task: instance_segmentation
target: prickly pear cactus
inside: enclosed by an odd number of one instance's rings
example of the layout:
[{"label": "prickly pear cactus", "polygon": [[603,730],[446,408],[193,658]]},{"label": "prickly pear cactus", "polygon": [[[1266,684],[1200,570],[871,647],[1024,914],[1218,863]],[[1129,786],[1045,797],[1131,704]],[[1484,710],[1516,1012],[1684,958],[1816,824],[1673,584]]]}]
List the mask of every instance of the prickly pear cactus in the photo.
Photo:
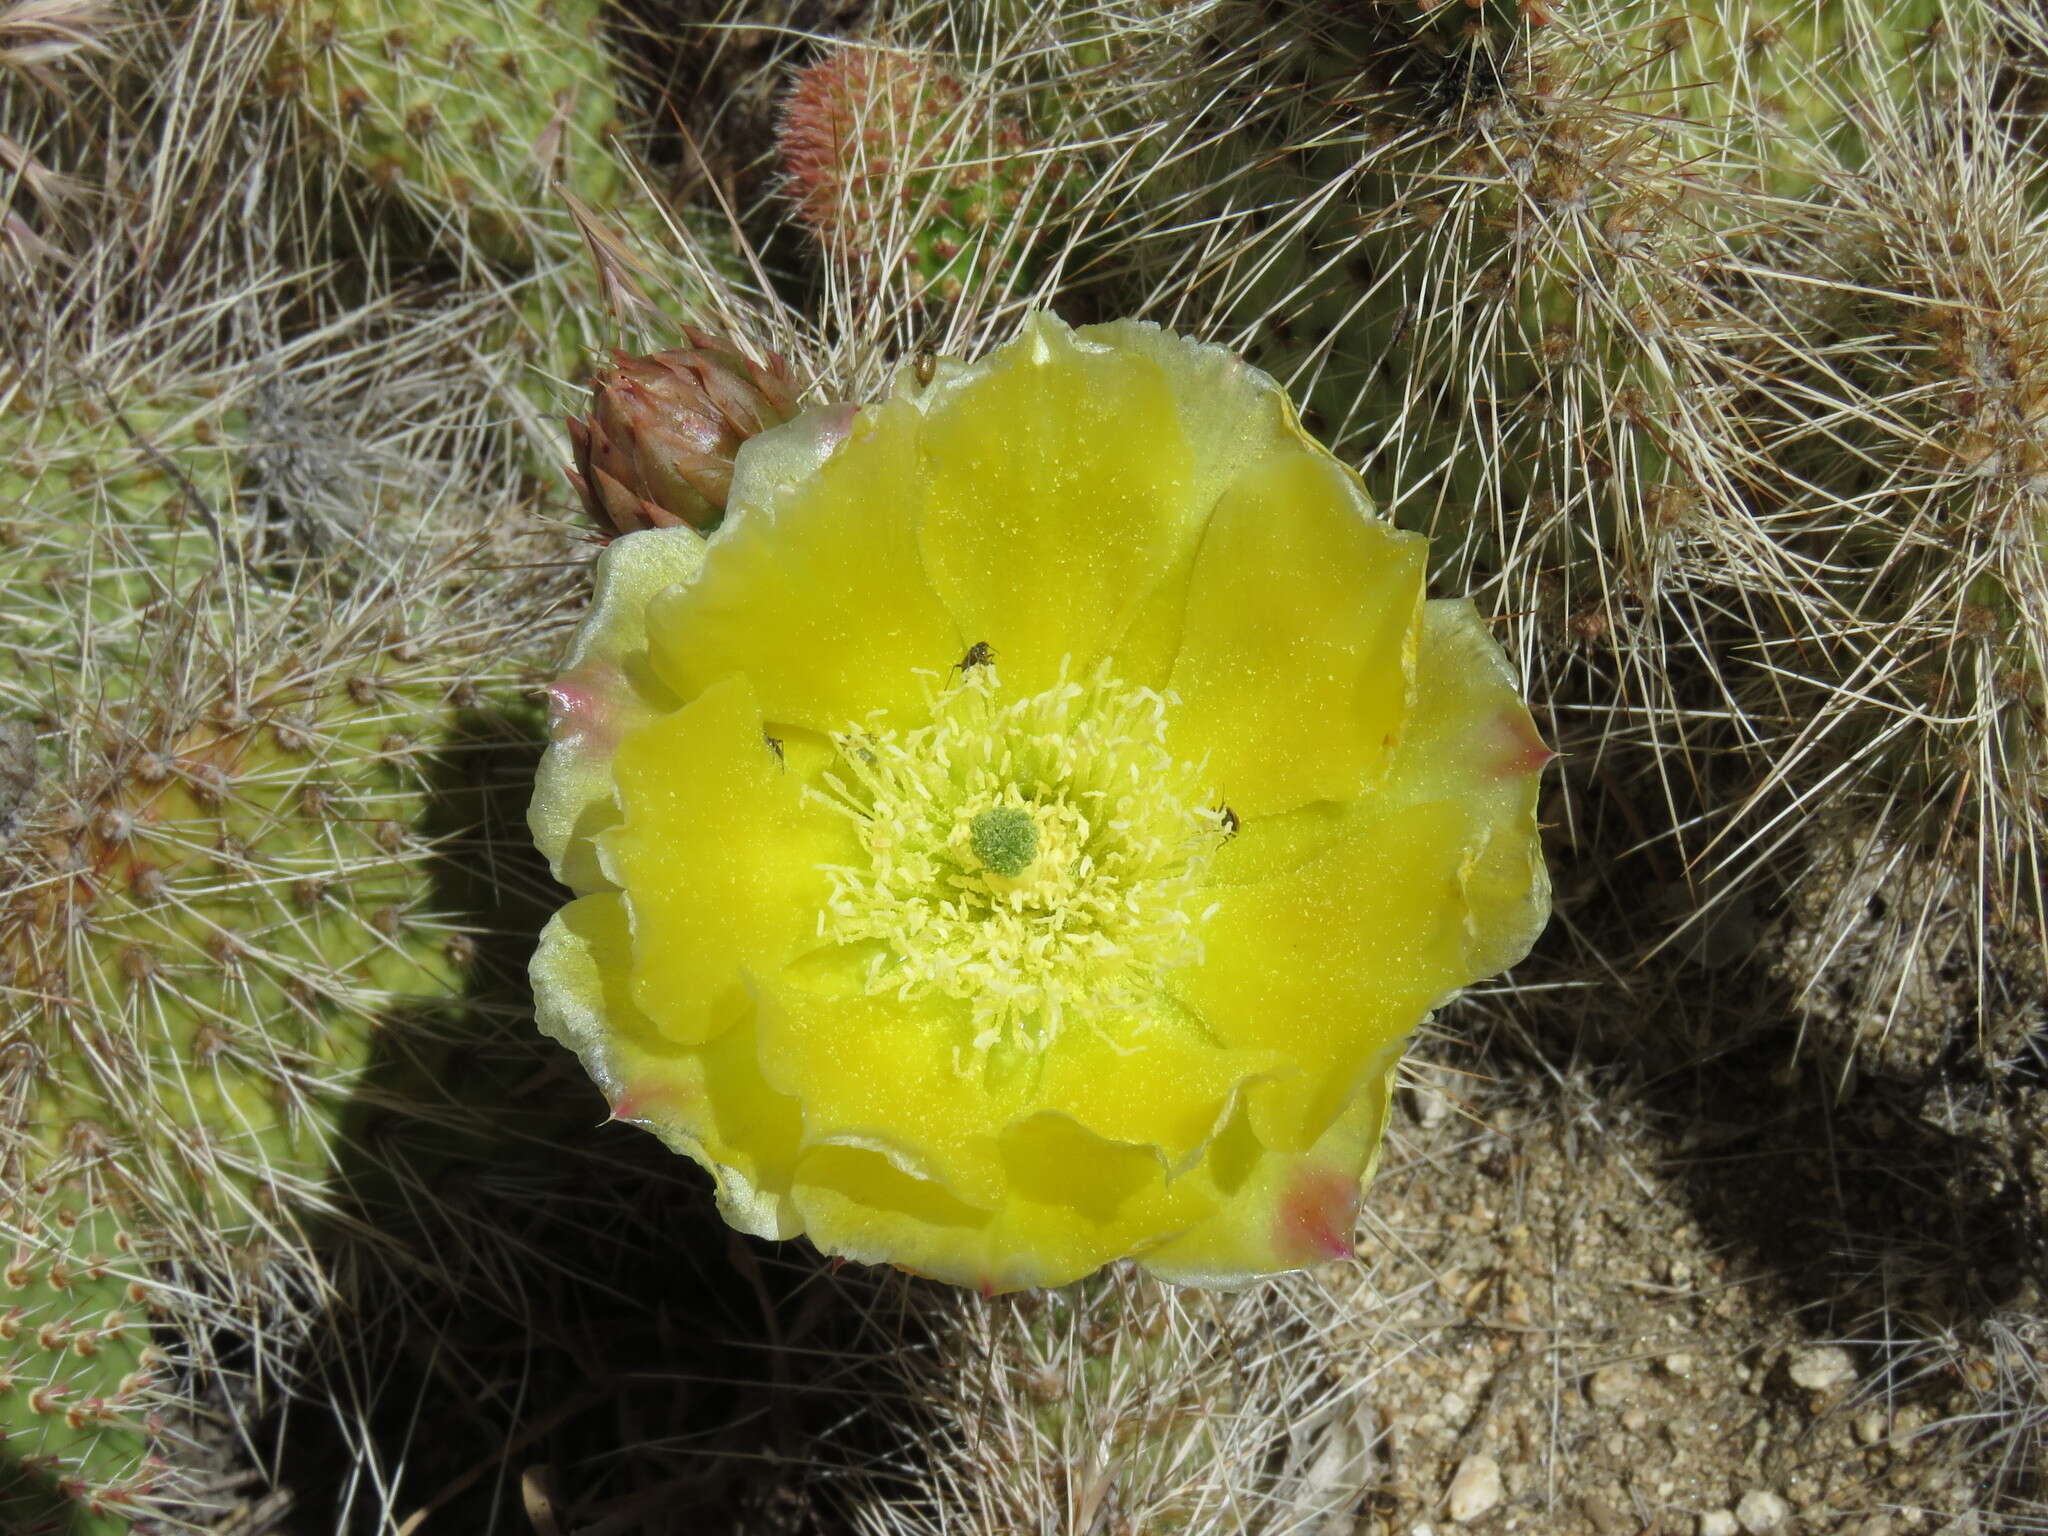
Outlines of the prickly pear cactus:
[{"label": "prickly pear cactus", "polygon": [[556,177],[587,202],[602,206],[617,200],[628,184],[612,138],[621,131],[618,83],[599,37],[603,0],[261,0],[256,9],[277,13],[276,87],[299,96],[310,116],[374,182],[384,186],[434,230],[450,230],[457,249],[472,245],[505,264],[523,265],[574,234],[549,184]]},{"label": "prickly pear cactus", "polygon": [[[81,1120],[70,1145],[42,1163],[39,1220],[62,1236],[51,1243],[24,1232],[16,1196],[0,1219],[13,1242],[1,1281],[8,1305],[0,1318],[0,1425],[5,1425],[8,1462],[0,1465],[0,1520],[8,1530],[26,1533],[55,1530],[70,1536],[117,1532],[154,1507],[168,1468],[150,1453],[146,1426],[158,1402],[167,1360],[149,1341],[147,1283],[133,1276],[132,1237],[115,1209],[96,1129]],[[29,1069],[23,1049],[8,1047],[14,1058],[0,1068],[10,1082]],[[7,1177],[20,1177],[10,1158]]]},{"label": "prickly pear cactus", "polygon": [[[247,0],[274,28],[273,89],[297,99],[316,136],[411,217],[368,221],[405,258],[453,259],[499,313],[481,346],[482,363],[520,424],[518,452],[533,483],[558,489],[567,446],[552,423],[563,387],[581,382],[610,346],[630,345],[641,320],[662,340],[706,297],[706,271],[739,272],[724,219],[699,210],[658,208],[629,173],[623,67],[604,37],[609,0]],[[672,220],[693,255],[679,262]],[[362,221],[366,209],[343,197],[349,221]],[[373,246],[352,222],[348,242]]]},{"label": "prickly pear cactus", "polygon": [[1761,794],[1796,797],[1802,816],[1786,949],[1802,1008],[1847,1036],[1845,1055],[1889,1076],[1923,1073],[1950,1048],[2009,1062],[2041,1020],[2040,977],[2048,963],[2048,876],[2040,856],[2048,830],[2048,287],[2048,227],[2037,207],[2041,173],[1987,127],[2004,82],[1995,62],[1981,59],[1952,71],[1959,88],[1915,113],[1874,125],[1870,167],[1834,166],[1832,199],[1784,226],[1758,299],[1798,320],[1748,370],[1741,408],[1755,438],[1774,445],[1747,478],[1759,521],[1812,575],[1772,605],[1784,625],[1749,693],[1755,714],[1786,721]]},{"label": "prickly pear cactus", "polygon": [[1243,313],[1261,322],[1254,355],[1301,387],[1320,427],[1369,456],[1404,521],[1432,532],[1463,579],[1499,582],[1504,606],[1542,614],[1565,643],[1607,635],[1659,595],[1714,478],[1699,460],[1722,399],[1700,389],[1702,355],[1736,324],[1705,281],[1799,179],[1778,153],[1789,135],[1826,136],[1846,121],[1847,61],[1858,60],[1857,80],[1884,79],[1926,36],[1941,8],[1929,3],[1724,3],[1693,11],[1659,0],[1417,7],[1409,0],[1382,0],[1306,49],[1305,117],[1293,125],[1297,208],[1273,231]]},{"label": "prickly pear cactus", "polygon": [[[224,564],[242,556],[250,518],[236,491],[243,412],[204,395],[137,392],[122,400],[78,398],[43,405],[16,391],[0,419],[0,560],[6,563],[7,626],[0,640],[0,664],[41,682],[45,702],[75,697],[82,680],[75,646],[81,623],[89,624],[95,649],[128,648],[149,624],[161,625],[173,594],[190,592]],[[132,668],[92,668],[90,676],[119,694],[138,676]]]},{"label": "prickly pear cactus", "polygon": [[[1898,97],[1933,79],[1923,68],[1929,44],[1952,27],[1972,24],[1939,0],[1848,0],[1821,6],[1802,0],[1709,0],[1692,6],[1668,0],[1469,0],[1460,6],[1423,0],[1371,0],[1333,34],[1334,55],[1308,67],[1325,78],[1344,78],[1348,64],[1359,65],[1372,86],[1405,88],[1422,112],[1499,108],[1531,122],[1556,87],[1569,84],[1582,114],[1594,99],[1579,87],[1597,78],[1611,109],[1637,115],[1642,129],[1718,180],[1745,177],[1787,197],[1810,187],[1808,151],[1825,143],[1840,157],[1861,158],[1858,115],[1872,89]],[[1571,111],[1568,99],[1550,104]]]},{"label": "prickly pear cactus", "polygon": [[[24,1471],[71,1499],[89,1522],[190,1508],[176,1472],[152,1456],[151,1414],[182,1396],[180,1359],[215,1325],[246,1336],[276,1330],[317,1281],[307,1224],[329,1202],[340,1110],[393,1017],[449,1008],[475,948],[444,898],[434,829],[460,823],[455,767],[471,746],[469,721],[523,710],[521,656],[542,629],[472,546],[477,514],[443,501],[429,524],[402,517],[343,559],[282,547],[252,486],[242,411],[200,394],[130,386],[94,409],[73,399],[5,415],[0,611],[10,615],[0,677],[0,1126],[0,1488]],[[0,1502],[0,1522],[30,1528],[26,1510]]]},{"label": "prickly pear cactus", "polygon": [[1259,1510],[1258,1529],[1289,1533],[1342,1528],[1360,1506],[1373,1473],[1371,1407],[1333,1384],[1304,1324],[1329,1302],[1312,1277],[1294,1276],[1238,1294],[1177,1289],[1115,1266],[1073,1286],[989,1300],[964,1295],[926,1301],[918,1310],[933,1331],[929,1349],[894,1351],[915,1448],[908,1478],[885,1509],[868,1510],[862,1529],[986,1533],[1059,1529],[1158,1533],[1162,1536],[1245,1528],[1248,1510]]},{"label": "prickly pear cactus", "polygon": [[796,77],[785,100],[777,149],[802,221],[817,235],[829,254],[850,263],[870,286],[882,286],[894,271],[907,275],[911,292],[956,304],[964,295],[1027,291],[1037,271],[1036,245],[1057,224],[1068,203],[1076,160],[1045,145],[1018,113],[935,58],[842,44]]},{"label": "prickly pear cactus", "polygon": [[[438,753],[451,750],[451,711],[477,687],[459,663],[390,626],[396,613],[328,635],[279,633],[263,658],[194,657],[185,678],[157,678],[171,698],[137,697],[86,722],[45,731],[49,789],[4,854],[6,895],[0,901],[1,1229],[12,1248],[0,1341],[0,1418],[9,1452],[98,1508],[144,1508],[153,1486],[144,1430],[151,1399],[145,1328],[151,1314],[264,1304],[265,1269],[290,1262],[329,1165],[335,1113],[392,1010],[450,998],[470,942],[434,915],[429,845],[422,833]],[[34,689],[18,677],[0,678],[0,696],[15,713],[30,706]]]}]

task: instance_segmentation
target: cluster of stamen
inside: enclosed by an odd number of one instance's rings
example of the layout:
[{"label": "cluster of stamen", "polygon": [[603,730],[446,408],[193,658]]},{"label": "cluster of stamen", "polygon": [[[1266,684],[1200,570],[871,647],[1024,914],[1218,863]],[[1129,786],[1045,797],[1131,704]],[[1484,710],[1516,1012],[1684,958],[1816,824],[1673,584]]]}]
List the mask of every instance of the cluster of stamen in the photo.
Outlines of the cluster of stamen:
[{"label": "cluster of stamen", "polygon": [[1202,960],[1201,925],[1214,909],[1199,902],[1210,859],[1226,833],[1222,810],[1205,790],[1201,768],[1175,758],[1164,743],[1171,696],[1117,682],[1103,666],[1085,684],[1065,677],[1043,692],[1004,700],[995,666],[979,665],[931,681],[930,724],[910,730],[855,728],[835,737],[840,759],[812,791],[855,822],[864,858],[828,869],[833,891],[820,920],[821,937],[867,950],[866,989],[907,999],[949,997],[968,1003],[971,1056],[980,1060],[999,1045],[1038,1049],[1071,1024],[1103,1029],[1156,989],[1160,972]]}]

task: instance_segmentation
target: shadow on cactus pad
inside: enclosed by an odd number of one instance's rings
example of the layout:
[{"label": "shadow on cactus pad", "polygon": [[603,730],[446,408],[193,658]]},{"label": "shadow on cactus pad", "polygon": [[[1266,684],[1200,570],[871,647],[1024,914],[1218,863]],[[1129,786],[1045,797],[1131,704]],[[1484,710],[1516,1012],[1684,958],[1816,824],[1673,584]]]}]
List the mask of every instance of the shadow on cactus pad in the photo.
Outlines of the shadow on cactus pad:
[{"label": "shadow on cactus pad", "polygon": [[46,1476],[26,1468],[13,1458],[0,1456],[0,1530],[15,1536],[111,1536],[130,1528],[127,1522],[113,1517],[91,1515],[66,1495]]},{"label": "shadow on cactus pad", "polygon": [[833,1341],[854,1335],[847,1284],[827,1284],[825,1264],[807,1250],[742,1240],[718,1218],[705,1176],[636,1127],[606,1122],[606,1106],[572,1057],[534,1031],[524,969],[540,926],[560,898],[525,833],[525,803],[540,748],[532,719],[471,716],[440,763],[430,830],[442,848],[435,906],[475,933],[470,992],[459,1007],[425,1007],[390,1021],[345,1122],[340,1208],[328,1234],[335,1299],[301,1358],[298,1399],[277,1411],[258,1444],[272,1445],[296,1511],[279,1530],[382,1531],[421,1511],[460,1531],[528,1530],[521,1502],[546,1494],[565,1529],[596,1522],[620,1531],[686,1529],[693,1518],[804,1521],[793,1477],[777,1473],[847,1401]]}]

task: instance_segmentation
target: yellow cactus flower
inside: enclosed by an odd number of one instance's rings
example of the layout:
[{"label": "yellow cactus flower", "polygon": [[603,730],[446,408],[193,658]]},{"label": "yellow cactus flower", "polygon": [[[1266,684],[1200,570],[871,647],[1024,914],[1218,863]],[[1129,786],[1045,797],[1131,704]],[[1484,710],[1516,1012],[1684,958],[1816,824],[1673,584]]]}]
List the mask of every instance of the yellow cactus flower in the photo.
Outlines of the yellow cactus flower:
[{"label": "yellow cactus flower", "polygon": [[1504,657],[1468,601],[1424,601],[1424,541],[1380,521],[1355,476],[1303,432],[1276,382],[1228,354],[1132,321],[1072,330],[1044,315],[977,364],[942,363],[860,412],[808,413],[740,449],[726,523],[708,542],[685,528],[629,533],[601,555],[594,605],[563,680],[531,818],[540,845],[576,897],[550,923],[533,966],[541,1027],[577,1051],[615,1108],[709,1168],[733,1226],[993,1291],[1063,1283],[1127,1255],[1169,1280],[1222,1285],[1348,1253],[1361,1180],[1374,1163],[1403,1041],[1452,992],[1523,957],[1548,914],[1534,815],[1543,748]]}]

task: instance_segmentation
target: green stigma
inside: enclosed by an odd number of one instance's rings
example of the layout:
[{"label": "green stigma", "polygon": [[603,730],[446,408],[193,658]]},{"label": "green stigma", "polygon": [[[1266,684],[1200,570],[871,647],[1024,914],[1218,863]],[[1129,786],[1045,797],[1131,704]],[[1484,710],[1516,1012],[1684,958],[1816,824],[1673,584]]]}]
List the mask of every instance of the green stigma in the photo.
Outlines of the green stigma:
[{"label": "green stigma", "polygon": [[1038,853],[1038,830],[1035,818],[1024,807],[1000,806],[980,812],[971,821],[971,835],[974,852],[988,871],[1002,878],[1016,878],[1029,868]]}]

